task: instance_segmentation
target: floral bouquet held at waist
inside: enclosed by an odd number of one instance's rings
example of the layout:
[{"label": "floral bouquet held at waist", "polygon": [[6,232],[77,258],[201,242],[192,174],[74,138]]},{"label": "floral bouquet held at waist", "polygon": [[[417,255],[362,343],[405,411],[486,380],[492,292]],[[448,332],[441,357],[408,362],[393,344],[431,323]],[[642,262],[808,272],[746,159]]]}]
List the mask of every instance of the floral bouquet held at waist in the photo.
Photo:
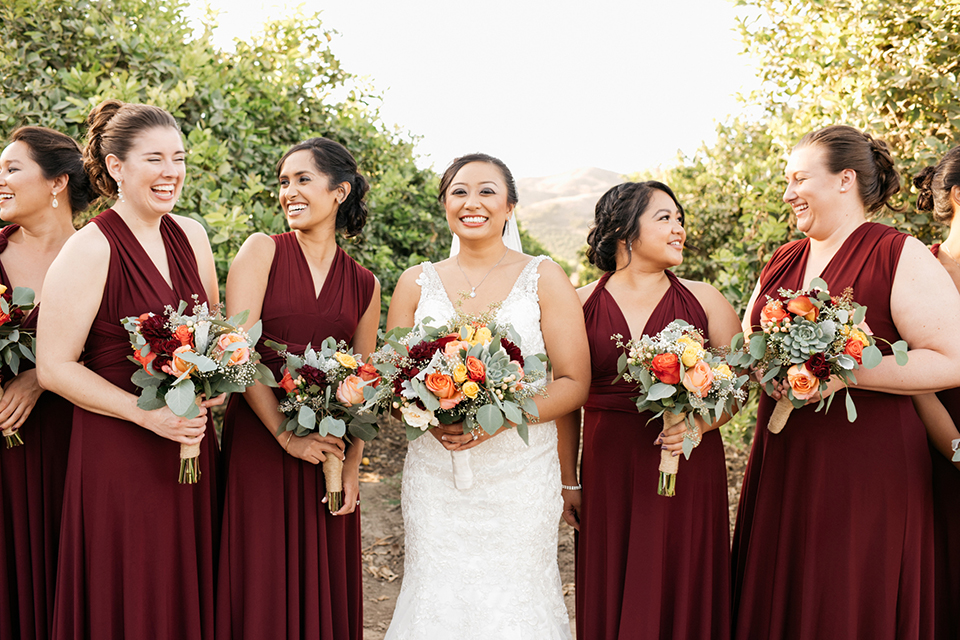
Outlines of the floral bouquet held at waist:
[{"label": "floral bouquet held at waist", "polygon": [[[11,293],[6,286],[0,284],[0,356],[2,356],[2,363],[8,367],[14,376],[18,375],[21,359],[26,359],[35,363],[35,330],[22,328],[22,321],[34,307],[34,290],[24,287],[15,287]],[[11,428],[2,430],[7,449],[24,444],[18,430]],[[3,387],[0,385],[0,399],[3,395]]]},{"label": "floral bouquet held at waist", "polygon": [[[260,356],[253,348],[259,338],[261,326],[259,321],[248,332],[239,327],[249,315],[247,311],[224,321],[219,305],[211,311],[206,303],[197,304],[195,295],[192,315],[184,314],[188,303],[181,301],[176,309],[168,305],[161,316],[148,311],[137,317],[128,317],[120,321],[129,334],[134,353],[129,359],[141,366],[131,377],[132,382],[142,389],[137,405],[144,410],[154,410],[167,406],[176,415],[189,419],[199,416],[199,403],[203,396],[209,399],[227,392],[242,392],[258,380],[269,386],[276,386],[271,371],[259,362]],[[200,446],[181,444],[179,483],[195,484],[200,478],[199,459]]]},{"label": "floral bouquet held at waist", "polygon": [[[723,352],[705,348],[702,334],[683,320],[674,320],[653,337],[647,335],[624,342],[620,334],[611,337],[624,352],[619,358],[617,382],[620,378],[636,384],[639,396],[635,399],[639,412],[654,411],[653,419],[662,416],[665,430],[686,419],[687,427],[682,444],[684,456],[688,459],[701,437],[695,419],[697,413],[709,423],[719,420],[724,413],[732,414],[735,407],[746,399],[747,376],[737,376],[724,359]],[[669,497],[675,495],[679,458],[662,448],[658,482],[658,494]]]},{"label": "floral bouquet held at waist", "polygon": [[[458,315],[447,326],[431,327],[429,318],[414,328],[397,328],[387,334],[385,345],[370,358],[385,381],[367,405],[399,410],[409,439],[413,441],[433,425],[463,423],[463,433],[483,431],[493,436],[502,427],[515,427],[519,436],[529,444],[528,425],[540,416],[533,396],[545,395],[546,354],[522,357],[519,338],[512,326],[495,324],[488,313],[478,317]],[[458,489],[467,489],[472,483],[468,450],[451,452],[454,468],[454,481]]]},{"label": "floral bouquet held at waist", "polygon": [[[768,424],[770,432],[780,433],[794,408],[799,408],[820,392],[821,398],[816,410],[829,410],[835,394],[822,398],[831,376],[837,376],[847,389],[846,400],[847,419],[853,423],[858,415],[848,386],[856,384],[855,370],[862,366],[869,369],[879,365],[883,356],[865,320],[867,308],[853,301],[853,290],[848,288],[838,297],[831,297],[825,281],[816,277],[807,291],[779,290],[777,299],[769,297],[760,314],[760,331],[753,332],[745,345],[743,333],[734,338],[731,363],[737,366],[754,368],[761,377],[760,382],[768,394],[772,394],[775,381],[785,381],[790,385],[787,394],[778,401]],[[900,340],[890,345],[897,362],[902,367],[908,360],[906,341]]]},{"label": "floral bouquet held at waist", "polygon": [[[350,440],[347,434],[365,441],[373,440],[378,435],[377,412],[362,411],[363,402],[373,397],[380,379],[377,371],[372,365],[363,363],[345,342],[338,342],[331,337],[324,340],[317,350],[308,345],[301,356],[287,352],[287,346],[268,340],[264,343],[285,358],[286,364],[279,385],[286,393],[277,409],[286,417],[279,427],[278,434],[290,430],[299,438],[315,431],[322,436],[332,435]],[[325,478],[328,508],[332,514],[343,507],[342,460],[329,452],[322,463]]]}]

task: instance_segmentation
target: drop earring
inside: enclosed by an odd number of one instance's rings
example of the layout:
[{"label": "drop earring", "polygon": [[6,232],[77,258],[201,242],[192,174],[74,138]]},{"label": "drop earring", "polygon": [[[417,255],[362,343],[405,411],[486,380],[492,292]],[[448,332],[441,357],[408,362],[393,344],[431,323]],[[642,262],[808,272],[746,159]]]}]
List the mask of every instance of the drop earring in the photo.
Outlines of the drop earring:
[{"label": "drop earring", "polygon": [[58,208],[59,204],[58,200],[56,196],[56,193],[53,193],[53,199],[51,204],[54,209]]},{"label": "drop earring", "polygon": [[125,202],[124,195],[122,189],[122,179],[117,182],[118,189],[118,193],[119,201],[121,202]]}]

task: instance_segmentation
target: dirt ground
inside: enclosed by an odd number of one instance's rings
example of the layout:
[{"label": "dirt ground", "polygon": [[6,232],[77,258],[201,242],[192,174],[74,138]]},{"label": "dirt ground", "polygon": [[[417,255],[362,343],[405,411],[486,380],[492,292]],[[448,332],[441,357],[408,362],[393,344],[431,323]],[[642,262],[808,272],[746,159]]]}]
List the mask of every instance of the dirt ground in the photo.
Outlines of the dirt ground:
[{"label": "dirt ground", "polygon": [[[376,441],[366,444],[365,457],[369,463],[361,466],[362,538],[364,573],[364,640],[382,640],[390,622],[399,592],[403,572],[404,544],[403,521],[400,506],[400,483],[407,439],[398,424],[384,425]],[[574,542],[573,529],[564,523],[559,523],[558,558],[566,603],[572,619],[574,613]],[[747,455],[747,450],[726,446],[731,532]]]}]

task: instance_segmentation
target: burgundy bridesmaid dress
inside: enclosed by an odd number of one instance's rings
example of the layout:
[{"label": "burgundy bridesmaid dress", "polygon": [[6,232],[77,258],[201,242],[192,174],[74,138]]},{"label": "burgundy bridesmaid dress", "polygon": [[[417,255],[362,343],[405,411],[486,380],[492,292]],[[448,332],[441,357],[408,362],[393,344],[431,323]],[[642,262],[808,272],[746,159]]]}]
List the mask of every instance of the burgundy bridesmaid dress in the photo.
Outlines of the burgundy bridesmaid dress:
[{"label": "burgundy bridesmaid dress", "polygon": [[[223,467],[225,474],[225,502],[218,585],[217,614],[217,638],[224,640],[358,639],[362,637],[362,584],[359,510],[348,516],[333,516],[321,501],[327,492],[321,466],[305,462],[286,453],[239,393],[229,401],[223,431]],[[303,353],[307,344],[318,345],[328,336],[351,343],[357,326],[372,299],[375,278],[339,248],[317,298],[309,267],[293,231],[272,237],[276,246],[262,309],[263,337],[286,345],[291,353]],[[279,380],[283,360],[261,342],[258,351]]]},{"label": "burgundy bridesmaid dress", "polygon": [[[65,492],[53,634],[55,640],[110,639],[197,640],[213,638],[216,542],[218,538],[217,445],[211,420],[201,446],[199,484],[178,484],[180,445],[129,422],[79,409],[75,409]],[[110,264],[101,304],[81,356],[86,367],[122,389],[140,395],[130,379],[137,367],[126,358],[132,351],[120,319],[150,311],[158,313],[196,294],[201,302],[207,301],[193,249],[183,231],[171,217],[163,216],[160,224],[173,286],[169,286],[118,213],[108,209],[93,219],[110,244]]]},{"label": "burgundy bridesmaid dress", "polygon": [[[604,275],[584,306],[593,377],[590,396],[584,408],[582,471],[583,496],[577,552],[576,600],[577,632],[579,640],[722,640],[729,637],[730,620],[729,557],[729,529],[725,461],[720,430],[708,431],[689,459],[680,460],[676,496],[667,498],[656,494],[661,448],[653,443],[664,426],[659,418],[647,425],[652,413],[638,414],[632,385],[621,380],[614,385],[620,352],[611,336],[618,333],[629,340],[628,324],[612,296],[604,289],[610,273]],[[670,286],[644,327],[643,334],[654,335],[675,319],[682,319],[707,333],[707,315],[693,294],[669,271]]]},{"label": "burgundy bridesmaid dress", "polygon": [[[814,404],[793,411],[781,434],[772,434],[765,428],[775,403],[766,395],[761,396],[757,427],[743,484],[733,545],[733,600],[735,639],[854,640],[932,639],[933,635],[933,550],[930,460],[924,428],[909,397],[853,389],[859,419],[849,424],[841,396],[827,413],[816,413]],[[846,240],[821,274],[834,296],[851,286],[855,300],[868,307],[866,321],[874,334],[892,342],[900,338],[890,313],[890,291],[906,235],[878,223],[863,223]],[[753,326],[759,326],[759,313],[768,295],[774,296],[779,288],[802,289],[810,240],[802,239],[780,247],[760,276],[760,294],[750,316]],[[878,346],[888,355],[890,347],[878,340]]]},{"label": "burgundy bridesmaid dress", "polygon": [[[960,638],[960,473],[953,463],[931,446],[933,476],[935,591],[935,637],[939,640],[955,640]],[[937,393],[938,397],[956,424],[960,425],[960,387]],[[934,245],[934,254],[938,255],[939,245]]]},{"label": "burgundy bridesmaid dress", "polygon": [[[0,604],[0,638],[15,640],[48,639],[52,619],[62,504],[73,412],[73,405],[52,392],[44,392],[19,430],[26,444],[9,449],[0,441]],[[7,238],[20,226],[10,225],[0,230],[0,255],[7,248]],[[24,320],[21,326],[35,329],[39,310],[37,305]],[[13,286],[0,260],[0,282],[11,290]],[[33,368],[32,362],[21,360],[20,372]],[[14,374],[5,367],[2,380],[7,383]]]}]

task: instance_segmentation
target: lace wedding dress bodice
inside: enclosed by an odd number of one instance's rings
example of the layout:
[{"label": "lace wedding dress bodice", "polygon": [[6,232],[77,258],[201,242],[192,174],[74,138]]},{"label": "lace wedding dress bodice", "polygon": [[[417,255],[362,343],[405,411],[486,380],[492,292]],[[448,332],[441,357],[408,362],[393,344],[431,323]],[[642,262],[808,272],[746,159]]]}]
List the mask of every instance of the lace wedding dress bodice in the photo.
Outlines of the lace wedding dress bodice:
[{"label": "lace wedding dress bodice", "polygon": [[[529,446],[511,429],[471,449],[470,462],[475,480],[468,490],[455,488],[450,454],[429,433],[410,443],[403,472],[402,501],[405,530],[405,557],[403,585],[386,640],[442,639],[567,640],[571,637],[557,561],[558,524],[562,509],[556,426],[551,422],[529,426]],[[496,315],[499,322],[512,324],[520,337],[524,356],[545,351],[540,322],[537,269],[545,257],[541,255],[527,263]],[[434,326],[443,324],[456,314],[433,264],[424,262],[419,280],[421,294],[414,321],[432,317]]]}]

